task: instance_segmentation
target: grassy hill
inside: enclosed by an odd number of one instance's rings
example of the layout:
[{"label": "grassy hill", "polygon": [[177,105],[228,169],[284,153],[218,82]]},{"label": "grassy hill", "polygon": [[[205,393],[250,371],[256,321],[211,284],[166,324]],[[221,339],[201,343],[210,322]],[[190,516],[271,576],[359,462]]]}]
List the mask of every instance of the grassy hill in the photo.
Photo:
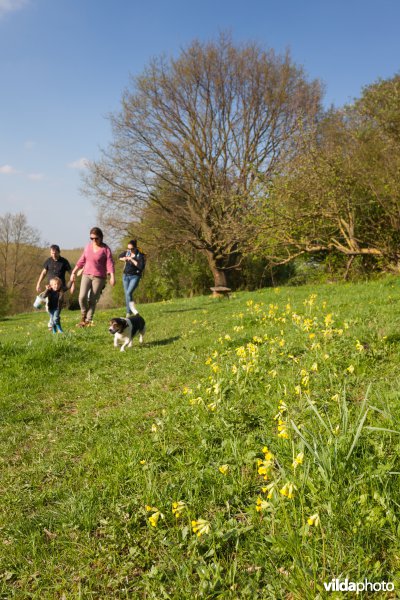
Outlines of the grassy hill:
[{"label": "grassy hill", "polygon": [[[48,334],[46,313],[24,314],[0,321],[1,468],[1,564],[0,587],[3,598],[155,598],[309,599],[328,597],[323,586],[334,578],[353,581],[390,582],[399,590],[400,423],[400,282],[395,278],[365,284],[274,289],[235,294],[229,301],[203,297],[142,306],[148,331],[142,348],[135,339],[134,347],[124,353],[114,350],[107,326],[109,318],[125,310],[97,311],[95,327],[81,331],[75,327],[79,314],[67,311],[61,313],[65,335]],[[397,592],[380,592],[379,598],[395,598]]]}]

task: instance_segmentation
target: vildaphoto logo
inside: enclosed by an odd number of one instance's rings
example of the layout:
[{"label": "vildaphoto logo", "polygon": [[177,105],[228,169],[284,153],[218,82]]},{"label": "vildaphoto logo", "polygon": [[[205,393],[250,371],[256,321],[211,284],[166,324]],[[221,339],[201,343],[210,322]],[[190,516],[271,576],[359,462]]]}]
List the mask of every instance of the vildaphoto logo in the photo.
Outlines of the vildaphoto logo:
[{"label": "vildaphoto logo", "polygon": [[364,591],[380,592],[381,591],[393,591],[395,586],[392,582],[370,582],[366,579],[362,582],[357,582],[349,581],[348,578],[341,580],[336,578],[327,583],[324,581],[324,587],[327,592],[336,592],[355,591],[357,594]]}]

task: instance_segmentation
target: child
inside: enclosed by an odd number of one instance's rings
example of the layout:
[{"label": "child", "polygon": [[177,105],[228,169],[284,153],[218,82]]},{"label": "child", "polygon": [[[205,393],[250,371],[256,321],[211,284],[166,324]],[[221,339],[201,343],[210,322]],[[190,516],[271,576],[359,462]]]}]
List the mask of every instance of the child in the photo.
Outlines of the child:
[{"label": "child", "polygon": [[[63,306],[64,298],[63,282],[58,276],[51,279],[46,287],[44,295],[48,302],[47,306],[50,317],[50,323],[53,334],[57,333],[63,333],[60,320],[60,314]],[[67,284],[67,289],[68,287],[73,294],[74,288],[74,283],[71,283],[71,285]]]}]

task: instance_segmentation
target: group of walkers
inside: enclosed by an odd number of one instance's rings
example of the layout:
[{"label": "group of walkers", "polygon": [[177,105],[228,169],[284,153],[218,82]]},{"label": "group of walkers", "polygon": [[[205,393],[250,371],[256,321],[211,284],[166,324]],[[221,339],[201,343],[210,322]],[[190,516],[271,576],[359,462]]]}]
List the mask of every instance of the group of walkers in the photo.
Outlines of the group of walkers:
[{"label": "group of walkers", "polygon": [[[54,333],[62,333],[60,314],[64,303],[65,292],[69,291],[72,295],[74,291],[77,276],[82,275],[79,293],[79,302],[81,313],[81,319],[77,326],[82,328],[92,326],[97,303],[109,277],[110,286],[115,286],[115,267],[111,249],[103,240],[103,234],[100,228],[94,226],[90,231],[90,240],[72,271],[69,261],[60,255],[60,247],[54,244],[50,248],[50,256],[45,262],[37,283],[36,290],[40,293],[43,279],[47,277],[47,284],[41,295],[45,300],[49,318],[48,329]],[[145,266],[145,259],[143,253],[139,251],[136,240],[130,240],[125,251],[119,254],[118,259],[124,263],[123,280],[127,317],[138,314],[133,298],[133,294],[139,283]],[[66,282],[66,275],[69,271],[70,275],[69,282]]]}]

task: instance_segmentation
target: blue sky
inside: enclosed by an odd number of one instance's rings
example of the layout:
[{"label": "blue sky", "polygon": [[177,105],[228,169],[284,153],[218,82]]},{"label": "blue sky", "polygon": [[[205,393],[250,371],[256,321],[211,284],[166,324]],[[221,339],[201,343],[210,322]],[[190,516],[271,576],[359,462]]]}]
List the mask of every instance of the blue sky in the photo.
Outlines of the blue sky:
[{"label": "blue sky", "polygon": [[62,248],[80,247],[87,242],[90,227],[97,224],[96,208],[80,193],[82,160],[99,158],[99,147],[106,147],[112,136],[106,115],[118,110],[122,92],[129,82],[129,76],[141,73],[152,57],[160,54],[175,55],[193,39],[208,40],[216,38],[221,31],[229,31],[236,42],[252,40],[283,53],[289,47],[294,62],[303,66],[310,79],[319,78],[325,83],[325,105],[341,106],[360,96],[363,86],[400,72],[400,0],[146,0],[0,0],[0,214],[22,212],[27,216],[29,224],[39,230],[44,243],[59,243]]}]

